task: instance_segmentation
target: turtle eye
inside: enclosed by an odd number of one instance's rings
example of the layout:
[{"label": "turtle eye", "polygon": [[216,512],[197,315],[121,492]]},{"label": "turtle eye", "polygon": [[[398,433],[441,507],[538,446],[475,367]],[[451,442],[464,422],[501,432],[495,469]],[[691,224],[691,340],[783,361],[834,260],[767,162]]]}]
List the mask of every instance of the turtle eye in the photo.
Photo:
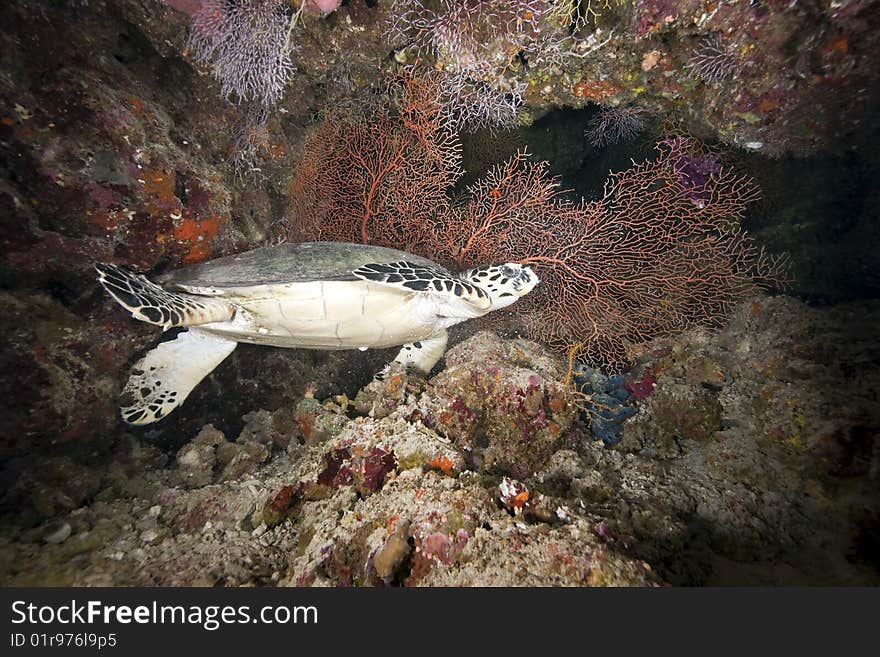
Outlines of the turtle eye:
[{"label": "turtle eye", "polygon": [[501,271],[502,275],[508,278],[515,278],[518,274],[517,269],[510,265],[506,264],[501,266]]}]

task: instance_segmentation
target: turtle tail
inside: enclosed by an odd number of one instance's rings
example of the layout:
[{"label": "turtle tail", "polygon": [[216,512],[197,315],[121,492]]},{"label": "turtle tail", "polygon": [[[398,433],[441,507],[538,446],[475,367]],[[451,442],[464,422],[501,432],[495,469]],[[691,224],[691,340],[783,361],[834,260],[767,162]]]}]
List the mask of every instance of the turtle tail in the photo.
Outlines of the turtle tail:
[{"label": "turtle tail", "polygon": [[99,263],[95,266],[99,274],[99,281],[108,293],[137,319],[168,329],[173,327],[190,326],[231,320],[235,313],[235,307],[230,303],[220,299],[167,291],[146,278],[127,269],[116,265]]}]

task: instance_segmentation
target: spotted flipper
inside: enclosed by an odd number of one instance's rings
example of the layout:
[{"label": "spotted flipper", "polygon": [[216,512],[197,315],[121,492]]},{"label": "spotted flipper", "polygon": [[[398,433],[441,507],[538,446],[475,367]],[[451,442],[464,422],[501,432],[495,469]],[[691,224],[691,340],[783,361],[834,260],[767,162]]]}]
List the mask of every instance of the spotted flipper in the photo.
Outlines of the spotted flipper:
[{"label": "spotted flipper", "polygon": [[403,261],[394,263],[368,264],[355,269],[353,273],[356,277],[378,283],[397,287],[416,292],[439,295],[446,299],[457,297],[478,310],[489,310],[492,305],[491,299],[486,292],[479,287],[461,279],[444,270],[423,265]]},{"label": "spotted flipper", "polygon": [[183,402],[198,383],[221,363],[235,349],[237,342],[219,337],[197,328],[192,328],[179,334],[176,339],[159,344],[133,366],[129,379],[122,391],[120,412],[123,420],[129,424],[142,425],[153,423],[164,417]]},{"label": "spotted flipper", "polygon": [[166,291],[142,275],[136,274],[122,267],[109,264],[97,264],[96,268],[99,273],[99,281],[108,293],[137,319],[166,328],[188,326],[231,320],[235,313],[234,306],[228,302],[220,299]]},{"label": "spotted flipper", "polygon": [[402,364],[408,369],[413,369],[427,375],[444,354],[446,350],[448,335],[445,330],[440,333],[429,338],[403,345],[394,361]]}]

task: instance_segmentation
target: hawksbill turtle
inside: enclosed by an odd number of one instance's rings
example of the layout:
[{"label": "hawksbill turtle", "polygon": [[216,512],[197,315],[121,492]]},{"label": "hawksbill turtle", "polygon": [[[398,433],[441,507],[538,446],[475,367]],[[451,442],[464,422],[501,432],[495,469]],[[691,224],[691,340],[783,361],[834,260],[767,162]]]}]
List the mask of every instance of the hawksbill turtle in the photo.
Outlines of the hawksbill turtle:
[{"label": "hawksbill turtle", "polygon": [[517,263],[485,265],[456,274],[423,257],[385,247],[333,242],[312,242],[264,247],[169,272],[157,279],[158,284],[125,268],[110,264],[96,264],[101,285],[136,318],[166,329],[186,327],[175,339],[158,344],[134,365],[121,395],[121,416],[128,424],[143,425],[159,420],[181,405],[196,385],[230,355],[239,342],[285,347],[333,350],[379,348],[403,345],[393,361],[427,374],[445,352],[448,327],[507,306],[532,290],[540,280],[530,268]]}]

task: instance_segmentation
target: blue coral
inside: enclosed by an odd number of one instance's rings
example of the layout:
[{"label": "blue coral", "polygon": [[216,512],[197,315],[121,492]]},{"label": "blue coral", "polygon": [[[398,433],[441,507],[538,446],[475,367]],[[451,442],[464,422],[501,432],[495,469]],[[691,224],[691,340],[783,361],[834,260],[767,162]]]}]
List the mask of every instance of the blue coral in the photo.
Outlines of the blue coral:
[{"label": "blue coral", "polygon": [[634,406],[625,404],[632,394],[625,388],[626,380],[622,375],[607,376],[600,371],[581,364],[575,364],[575,382],[580,392],[586,395],[585,407],[582,412],[585,420],[589,423],[590,430],[595,437],[602,440],[605,445],[613,445],[619,441],[623,422],[634,415],[638,409]]}]

